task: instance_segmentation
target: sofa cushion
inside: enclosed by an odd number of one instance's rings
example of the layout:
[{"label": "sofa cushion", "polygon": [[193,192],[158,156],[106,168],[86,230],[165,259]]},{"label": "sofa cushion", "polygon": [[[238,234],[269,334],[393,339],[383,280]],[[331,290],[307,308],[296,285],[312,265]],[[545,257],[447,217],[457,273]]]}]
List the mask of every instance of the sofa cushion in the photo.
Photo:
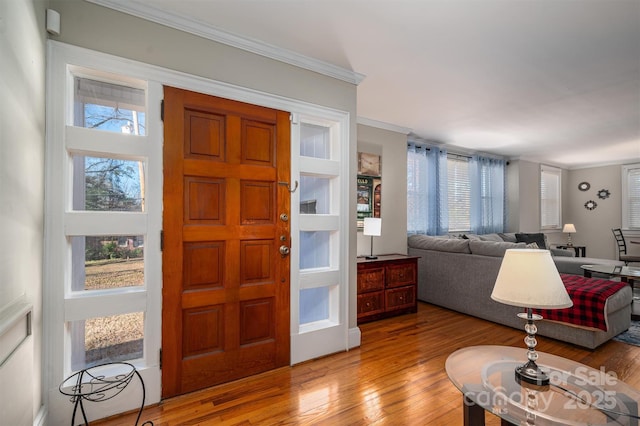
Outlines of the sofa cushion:
[{"label": "sofa cushion", "polygon": [[516,233],[498,233],[498,234],[502,239],[503,241],[508,242],[516,243],[517,241],[515,234]]},{"label": "sofa cushion", "polygon": [[491,234],[487,234],[479,235],[480,240],[485,241],[504,242],[504,240],[496,233],[489,233]]},{"label": "sofa cushion", "polygon": [[527,246],[523,243],[498,242],[492,241],[476,241],[472,240],[468,242],[472,254],[479,255],[497,257],[503,257],[507,249],[522,249]]},{"label": "sofa cushion", "polygon": [[537,243],[538,247],[541,249],[545,249],[547,248],[544,234],[540,233],[517,233],[515,234],[517,242],[531,243],[533,242]]},{"label": "sofa cushion", "polygon": [[469,240],[465,239],[448,239],[422,235],[412,235],[408,237],[408,246],[413,248],[429,250],[434,250],[446,252],[461,253],[471,254],[469,247]]},{"label": "sofa cushion", "polygon": [[462,234],[461,233],[460,238],[468,240],[477,240],[477,241],[481,240],[480,236],[476,234]]}]

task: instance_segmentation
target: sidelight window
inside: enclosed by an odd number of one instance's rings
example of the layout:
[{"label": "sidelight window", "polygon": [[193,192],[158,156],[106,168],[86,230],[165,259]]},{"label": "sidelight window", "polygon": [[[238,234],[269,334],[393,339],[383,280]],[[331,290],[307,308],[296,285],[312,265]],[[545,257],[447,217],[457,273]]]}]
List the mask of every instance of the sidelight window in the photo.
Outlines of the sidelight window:
[{"label": "sidelight window", "polygon": [[[60,260],[71,265],[71,271],[58,281],[63,288],[65,370],[65,374],[106,361],[135,361],[141,364],[144,360],[145,318],[148,308],[147,301],[149,258],[146,243],[148,239],[147,172],[153,150],[147,135],[147,93],[146,82],[118,75],[103,73],[73,66],[69,68],[73,85],[73,97],[66,109],[68,113],[63,140],[69,173],[63,173],[60,187],[68,189],[61,197],[68,199],[64,215],[63,237],[66,245]],[[158,258],[154,250],[152,258]]]}]

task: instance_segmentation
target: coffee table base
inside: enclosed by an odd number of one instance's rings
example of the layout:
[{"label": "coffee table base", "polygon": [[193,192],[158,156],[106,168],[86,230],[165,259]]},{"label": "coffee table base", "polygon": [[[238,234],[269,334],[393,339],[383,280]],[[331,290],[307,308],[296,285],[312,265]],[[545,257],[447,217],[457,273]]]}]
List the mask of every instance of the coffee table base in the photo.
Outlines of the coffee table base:
[{"label": "coffee table base", "polygon": [[[476,405],[473,401],[466,396],[463,395],[463,414],[464,420],[463,422],[464,426],[485,426],[485,409],[480,406]],[[501,426],[516,426],[504,419],[501,419]]]}]

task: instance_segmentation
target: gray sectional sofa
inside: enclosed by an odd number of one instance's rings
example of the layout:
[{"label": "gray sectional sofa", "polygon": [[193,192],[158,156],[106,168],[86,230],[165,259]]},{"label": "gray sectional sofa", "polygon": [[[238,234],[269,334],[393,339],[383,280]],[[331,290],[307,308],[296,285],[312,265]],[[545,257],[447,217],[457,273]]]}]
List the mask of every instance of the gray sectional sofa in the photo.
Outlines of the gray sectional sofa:
[{"label": "gray sectional sofa", "polygon": [[[503,241],[497,241],[495,233],[482,238],[446,238],[421,235],[413,235],[408,238],[408,255],[420,256],[418,263],[418,296],[419,300],[498,323],[520,329],[524,327],[523,321],[515,315],[523,309],[493,301],[490,297],[505,251],[510,248],[525,248],[526,244]],[[606,304],[607,331],[554,321],[543,320],[537,323],[538,334],[588,348],[593,349],[629,328],[631,315],[632,291],[628,285],[609,297]],[[551,249],[554,261],[560,273],[582,275],[581,264],[622,264],[612,260],[588,258],[576,258]],[[511,235],[500,234],[511,240]]]}]

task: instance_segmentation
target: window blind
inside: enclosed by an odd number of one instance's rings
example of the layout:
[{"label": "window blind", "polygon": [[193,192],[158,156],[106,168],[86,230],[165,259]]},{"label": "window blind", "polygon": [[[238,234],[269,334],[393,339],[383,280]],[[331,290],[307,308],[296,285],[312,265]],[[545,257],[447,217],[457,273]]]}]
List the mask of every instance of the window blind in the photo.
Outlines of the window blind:
[{"label": "window blind", "polygon": [[622,225],[627,229],[640,229],[640,164],[626,168],[626,204],[625,208],[627,221]]},{"label": "window blind", "polygon": [[448,194],[448,216],[449,232],[468,231],[471,229],[470,217],[471,199],[471,190],[469,170],[469,162],[468,158],[460,157],[448,157],[447,162]]},{"label": "window blind", "polygon": [[541,219],[541,229],[553,229],[561,227],[561,170],[559,169],[546,166],[542,166],[540,176],[540,197]]},{"label": "window blind", "polygon": [[143,111],[146,104],[145,90],[111,83],[76,77],[75,80],[75,100],[87,104],[94,104],[111,106],[115,108],[120,108]]}]

